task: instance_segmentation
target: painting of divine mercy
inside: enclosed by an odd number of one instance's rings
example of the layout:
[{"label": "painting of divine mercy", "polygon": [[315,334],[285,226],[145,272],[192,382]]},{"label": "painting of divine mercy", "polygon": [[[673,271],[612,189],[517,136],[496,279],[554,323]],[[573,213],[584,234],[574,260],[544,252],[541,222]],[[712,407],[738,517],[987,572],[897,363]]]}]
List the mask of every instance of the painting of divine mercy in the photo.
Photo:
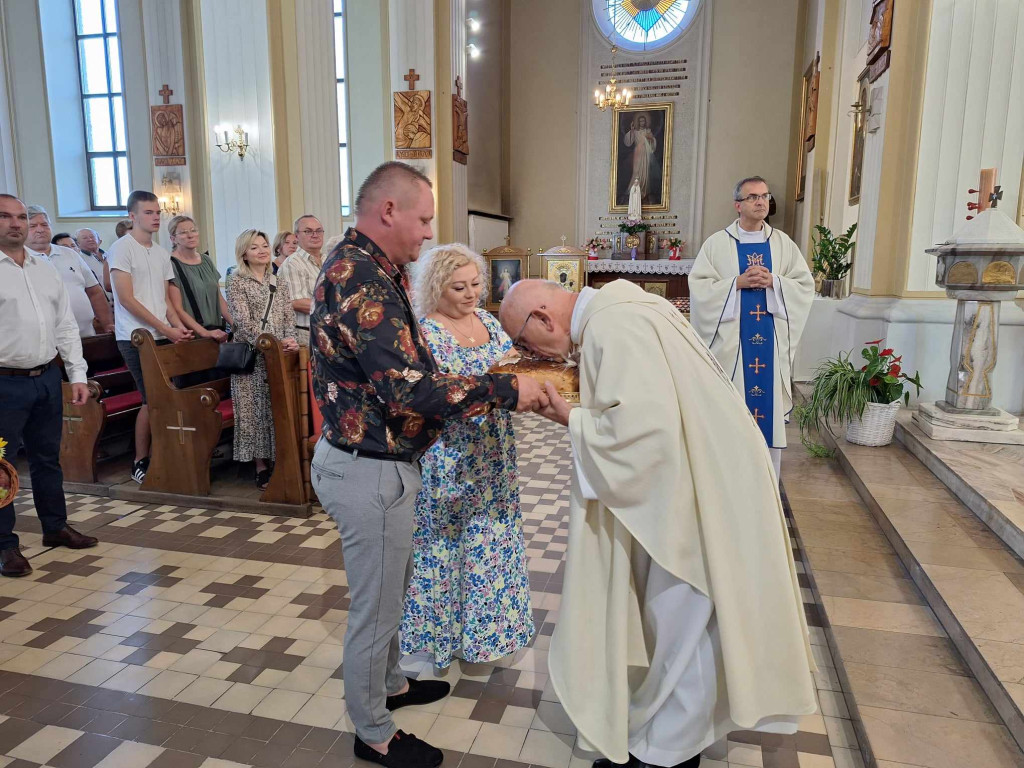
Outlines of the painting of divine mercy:
[{"label": "painting of divine mercy", "polygon": [[668,211],[672,131],[672,103],[653,103],[626,107],[613,115],[612,160],[609,211],[614,212],[627,212],[630,192],[635,180],[640,187],[642,211]]}]

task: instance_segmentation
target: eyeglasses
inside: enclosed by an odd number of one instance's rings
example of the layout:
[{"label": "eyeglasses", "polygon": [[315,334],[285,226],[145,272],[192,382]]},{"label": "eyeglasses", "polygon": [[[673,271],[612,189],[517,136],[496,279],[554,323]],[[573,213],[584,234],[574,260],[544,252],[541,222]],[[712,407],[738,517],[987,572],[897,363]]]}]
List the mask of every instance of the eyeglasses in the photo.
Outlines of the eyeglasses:
[{"label": "eyeglasses", "polygon": [[758,200],[762,200],[766,202],[770,202],[772,198],[771,193],[766,193],[762,194],[751,194],[743,198],[738,198],[735,202],[744,202],[752,204],[757,202]]},{"label": "eyeglasses", "polygon": [[322,236],[325,231],[322,227],[319,229],[305,229],[301,230],[301,233],[307,236]]},{"label": "eyeglasses", "polygon": [[[529,313],[519,331],[513,339],[512,342],[514,347],[522,352],[529,352],[529,350],[524,349],[520,344],[520,340],[526,328],[529,321],[534,315],[535,310]],[[544,304],[537,309],[547,309]]]}]

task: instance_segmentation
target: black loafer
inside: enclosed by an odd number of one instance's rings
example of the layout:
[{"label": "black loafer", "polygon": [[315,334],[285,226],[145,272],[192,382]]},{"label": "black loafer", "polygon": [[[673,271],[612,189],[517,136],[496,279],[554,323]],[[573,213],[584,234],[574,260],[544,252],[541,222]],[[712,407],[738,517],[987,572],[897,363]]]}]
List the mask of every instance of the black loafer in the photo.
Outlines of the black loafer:
[{"label": "black loafer", "polygon": [[365,743],[357,736],[354,745],[354,754],[358,758],[390,768],[435,768],[443,762],[444,756],[442,751],[417,738],[414,734],[407,734],[399,729],[390,741],[386,755],[380,753]]},{"label": "black loafer", "polygon": [[[631,754],[627,763],[623,764],[615,763],[606,758],[599,758],[592,763],[593,768],[659,768],[643,762]],[[678,764],[671,768],[698,768],[701,760],[701,755],[699,754],[688,760]]]},{"label": "black loafer", "polygon": [[450,684],[444,681],[430,680],[419,680],[408,678],[409,688],[405,693],[387,696],[386,701],[386,708],[391,711],[407,706],[428,704],[442,699],[449,695],[451,688]]}]

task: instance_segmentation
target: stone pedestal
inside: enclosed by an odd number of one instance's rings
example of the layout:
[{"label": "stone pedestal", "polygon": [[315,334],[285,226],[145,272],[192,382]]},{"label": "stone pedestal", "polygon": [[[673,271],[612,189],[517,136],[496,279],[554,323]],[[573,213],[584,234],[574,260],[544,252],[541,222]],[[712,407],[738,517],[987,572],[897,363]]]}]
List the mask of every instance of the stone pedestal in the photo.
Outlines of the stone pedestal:
[{"label": "stone pedestal", "polygon": [[937,403],[921,403],[913,419],[922,432],[932,439],[1017,445],[1024,445],[1024,430],[1020,429],[1018,417],[998,408],[990,409],[994,415],[987,415],[950,413]]},{"label": "stone pedestal", "polygon": [[950,408],[944,409],[952,413],[966,411],[991,414],[992,391],[990,377],[997,360],[997,342],[1001,301],[993,300],[992,294],[979,291],[949,291],[952,298],[958,299],[950,356],[950,371],[947,381],[945,402]]}]

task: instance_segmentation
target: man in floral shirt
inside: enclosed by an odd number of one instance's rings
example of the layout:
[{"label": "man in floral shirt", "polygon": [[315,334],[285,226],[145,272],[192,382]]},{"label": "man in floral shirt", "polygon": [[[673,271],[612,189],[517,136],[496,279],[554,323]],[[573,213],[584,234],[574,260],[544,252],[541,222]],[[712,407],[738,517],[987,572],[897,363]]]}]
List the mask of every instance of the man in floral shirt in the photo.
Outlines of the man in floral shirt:
[{"label": "man in floral shirt", "polygon": [[432,768],[442,762],[443,752],[397,729],[389,712],[405,705],[431,703],[449,694],[448,682],[407,680],[399,666],[398,630],[411,568],[414,503],[421,484],[419,458],[441,432],[445,420],[485,414],[493,408],[525,411],[547,406],[546,394],[533,379],[508,375],[462,376],[441,373],[421,336],[407,292],[403,266],[417,259],[423,241],[433,237],[434,202],[430,180],[401,161],[380,165],[363,184],[356,199],[356,225],[326,261],[314,289],[310,344],[313,361],[313,392],[325,421],[312,463],[312,481],[322,505],[339,526],[351,600],[345,640],[344,673],[346,706],[356,729],[355,756],[392,768]]}]

